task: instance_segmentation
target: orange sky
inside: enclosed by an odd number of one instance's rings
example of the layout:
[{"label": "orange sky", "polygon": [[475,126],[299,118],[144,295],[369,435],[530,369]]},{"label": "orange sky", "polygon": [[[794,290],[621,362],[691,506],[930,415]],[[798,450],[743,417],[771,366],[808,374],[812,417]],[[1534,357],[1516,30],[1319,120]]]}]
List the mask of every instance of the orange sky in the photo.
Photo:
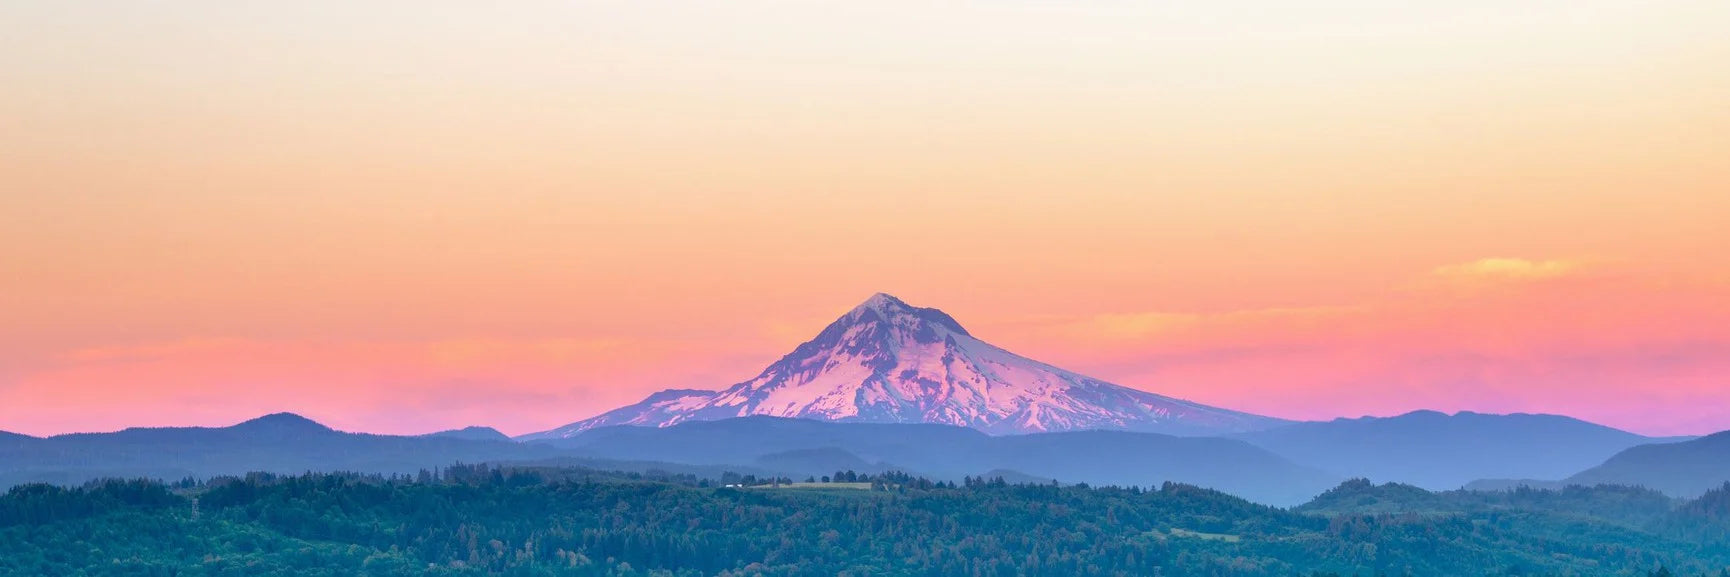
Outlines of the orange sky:
[{"label": "orange sky", "polygon": [[148,4],[76,1],[0,4],[0,376],[0,429],[36,434],[167,424],[225,424],[267,412],[294,410],[343,429],[406,433],[482,423],[516,434],[559,426],[668,387],[717,388],[746,378],[878,290],[951,312],[975,334],[1014,351],[1129,386],[1284,418],[1329,418],[1420,409],[1561,412],[1649,434],[1730,430],[1730,66],[1730,2],[1464,1],[1417,7],[1356,0],[1237,0],[1187,7],[1125,2],[517,2],[495,7],[456,1]]}]

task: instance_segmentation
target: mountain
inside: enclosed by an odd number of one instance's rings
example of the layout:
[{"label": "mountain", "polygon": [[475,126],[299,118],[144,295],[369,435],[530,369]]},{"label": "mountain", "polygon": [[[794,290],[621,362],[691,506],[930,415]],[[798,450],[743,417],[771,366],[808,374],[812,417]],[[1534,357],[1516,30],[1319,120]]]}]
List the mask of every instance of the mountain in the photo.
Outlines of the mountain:
[{"label": "mountain", "polygon": [[1216,408],[1120,386],[1019,356],[976,338],[951,317],[938,309],[913,307],[892,296],[877,293],[753,378],[720,391],[672,390],[659,392],[639,403],[550,431],[524,436],[523,440],[566,438],[596,427],[627,425],[664,427],[684,422],[759,415],[832,421],[883,423],[933,423],[968,427],[995,434],[1070,431],[1101,429],[1203,435],[1259,430],[1279,425],[1286,421]]},{"label": "mountain", "polygon": [[1152,486],[1169,480],[1213,488],[1259,502],[1282,505],[1297,504],[1334,485],[1341,478],[1305,468],[1241,441],[1215,437],[1185,437],[1125,431],[1079,431],[992,436],[970,428],[946,425],[833,422],[756,416],[713,421],[689,421],[667,427],[616,426],[593,429],[569,438],[546,443],[569,449],[575,455],[599,459],[633,459],[699,465],[746,464],[799,478],[832,473],[838,469],[859,468],[863,471],[895,470],[953,480],[1006,469],[1028,477],[1076,483]]},{"label": "mountain", "polygon": [[1730,480],[1730,430],[1687,441],[1636,446],[1616,454],[1601,464],[1566,478],[1564,482],[1572,484],[1617,484],[1645,486],[1681,498],[1698,497]]},{"label": "mountain", "polygon": [[421,435],[425,437],[456,438],[460,439],[494,441],[511,441],[510,437],[492,427],[478,426],[471,426],[466,428],[442,431]]},{"label": "mountain", "polygon": [[80,433],[0,442],[0,487],[31,482],[74,484],[102,477],[146,477],[172,480],[259,471],[289,473],[312,471],[352,471],[370,473],[409,473],[466,462],[544,459],[561,455],[555,448],[507,442],[441,437],[408,437],[340,432],[295,414],[277,413],[227,427],[135,428],[109,433]]},{"label": "mountain", "polygon": [[1431,411],[1419,411],[1388,418],[1371,417],[1302,423],[1232,436],[1296,462],[1343,476],[1368,478],[1380,482],[1400,482],[1432,490],[1457,489],[1477,479],[1560,478],[1594,465],[1625,449],[1659,440],[1563,416],[1534,414],[1497,415],[1462,412],[1452,415]]}]

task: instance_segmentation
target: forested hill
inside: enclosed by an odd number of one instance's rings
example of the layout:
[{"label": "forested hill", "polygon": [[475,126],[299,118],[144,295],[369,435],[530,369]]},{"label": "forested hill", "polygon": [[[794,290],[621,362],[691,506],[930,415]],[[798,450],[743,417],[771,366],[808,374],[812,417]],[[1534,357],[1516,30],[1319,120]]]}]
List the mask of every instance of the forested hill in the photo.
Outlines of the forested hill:
[{"label": "forested hill", "polygon": [[874,477],[844,472],[812,483],[736,478],[728,482],[747,487],[713,487],[692,477],[647,477],[572,469],[495,469],[467,465],[410,479],[327,474],[284,477],[261,475],[168,485],[142,481],[108,481],[73,489],[41,485],[18,486],[0,498],[0,575],[501,575],[524,576],[959,575],[1404,575],[1646,575],[1662,567],[1666,574],[1719,576],[1730,563],[1723,537],[1679,539],[1594,518],[1537,511],[1446,514],[1308,514],[1261,506],[1217,492],[1174,483],[1154,489],[1012,484],[974,479],[954,485],[890,473]]},{"label": "forested hill", "polygon": [[[1432,492],[1408,485],[1392,483],[1376,485],[1360,478],[1345,482],[1295,510],[1299,512],[1331,516],[1349,517],[1369,514],[1440,517],[1495,518],[1515,521],[1526,536],[1548,535],[1561,540],[1588,540],[1587,535],[1609,526],[1640,535],[1635,538],[1701,544],[1700,555],[1722,555],[1730,544],[1730,482],[1691,500],[1676,499],[1649,488],[1614,485],[1569,485],[1555,489],[1518,488],[1507,491],[1458,491]],[[1604,545],[1625,546],[1631,543],[1624,537],[1603,538]]]}]

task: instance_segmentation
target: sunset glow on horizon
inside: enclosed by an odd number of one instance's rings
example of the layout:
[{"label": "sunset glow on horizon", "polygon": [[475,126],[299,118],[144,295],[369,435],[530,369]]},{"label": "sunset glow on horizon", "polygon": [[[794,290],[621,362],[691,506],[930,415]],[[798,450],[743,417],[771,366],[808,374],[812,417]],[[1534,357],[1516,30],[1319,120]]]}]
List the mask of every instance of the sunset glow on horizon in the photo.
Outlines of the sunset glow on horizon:
[{"label": "sunset glow on horizon", "polygon": [[948,312],[977,337],[1028,357],[1133,388],[1288,420],[1399,414],[1416,410],[1559,413],[1648,435],[1701,434],[1730,429],[1730,41],[1730,2],[1465,1],[1420,8],[1362,1],[1170,3],[914,2],[632,2],[169,3],[43,2],[0,5],[0,363],[0,430],[39,435],[145,426],[222,425],[287,410],[344,430],[410,434],[482,424],[516,435],[572,423],[667,388],[718,389],[747,379],[876,291]]}]

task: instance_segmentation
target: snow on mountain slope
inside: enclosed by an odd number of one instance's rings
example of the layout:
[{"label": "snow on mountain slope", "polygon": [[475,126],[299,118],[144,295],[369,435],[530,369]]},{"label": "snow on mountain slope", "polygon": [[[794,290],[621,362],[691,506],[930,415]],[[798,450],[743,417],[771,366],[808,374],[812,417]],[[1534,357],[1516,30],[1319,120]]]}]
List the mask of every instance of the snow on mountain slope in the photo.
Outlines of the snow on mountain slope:
[{"label": "snow on mountain slope", "polygon": [[758,415],[838,421],[894,423],[938,423],[970,427],[995,434],[1102,429],[1144,431],[1177,434],[1215,434],[1258,430],[1286,423],[1281,420],[1221,409],[1119,386],[1019,356],[975,338],[950,316],[936,309],[913,307],[888,294],[876,294],[752,379],[720,391],[672,390],[659,392],[639,403],[557,429],[525,436],[521,440],[567,438],[594,427],[618,425],[667,426],[682,422]]}]

